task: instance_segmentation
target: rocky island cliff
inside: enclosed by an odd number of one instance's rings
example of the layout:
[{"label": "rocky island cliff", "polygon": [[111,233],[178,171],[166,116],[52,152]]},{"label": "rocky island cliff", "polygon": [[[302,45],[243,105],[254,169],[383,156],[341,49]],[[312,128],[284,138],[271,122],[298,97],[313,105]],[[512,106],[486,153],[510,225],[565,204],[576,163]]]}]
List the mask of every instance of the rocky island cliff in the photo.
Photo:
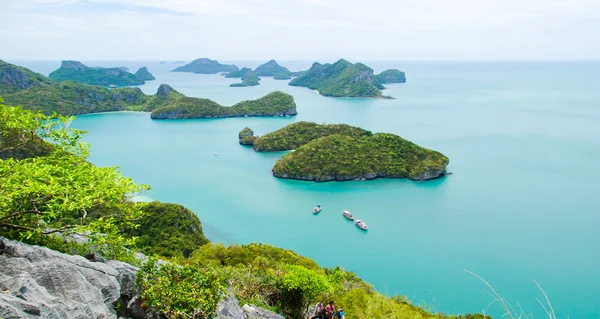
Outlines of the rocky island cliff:
[{"label": "rocky island cliff", "polygon": [[128,86],[144,84],[146,80],[153,80],[154,78],[144,66],[135,74],[130,73],[122,67],[109,68],[95,67],[89,67],[77,61],[62,61],[61,67],[50,73],[49,78],[56,81],[71,81],[93,85],[110,86],[108,85],[121,86]]},{"label": "rocky island cliff", "polygon": [[252,142],[255,151],[274,151],[295,150],[283,156],[275,164],[272,171],[274,176],[287,179],[293,179],[313,181],[345,181],[361,179],[390,178],[407,178],[420,181],[438,178],[445,174],[449,159],[441,153],[421,147],[394,134],[380,133],[375,134],[363,129],[343,124],[333,125],[324,125],[308,122],[297,122],[275,131],[254,139],[248,137],[249,132],[245,131],[244,141],[248,143]]},{"label": "rocky island cliff", "polygon": [[381,83],[383,84],[400,83],[405,83],[406,79],[405,72],[400,71],[396,69],[389,69],[385,71],[384,71],[379,74],[376,75],[376,79]]}]

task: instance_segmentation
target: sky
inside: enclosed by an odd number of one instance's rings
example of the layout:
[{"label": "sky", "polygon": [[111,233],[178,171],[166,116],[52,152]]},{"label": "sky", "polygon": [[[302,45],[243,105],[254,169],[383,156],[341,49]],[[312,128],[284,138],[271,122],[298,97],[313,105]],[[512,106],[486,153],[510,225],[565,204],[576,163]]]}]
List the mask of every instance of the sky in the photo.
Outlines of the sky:
[{"label": "sky", "polygon": [[273,58],[284,60],[334,60],[342,57],[352,60],[563,60],[600,59],[600,0],[97,0],[0,0],[0,59],[63,60],[188,60],[205,57],[221,60],[265,60]]}]

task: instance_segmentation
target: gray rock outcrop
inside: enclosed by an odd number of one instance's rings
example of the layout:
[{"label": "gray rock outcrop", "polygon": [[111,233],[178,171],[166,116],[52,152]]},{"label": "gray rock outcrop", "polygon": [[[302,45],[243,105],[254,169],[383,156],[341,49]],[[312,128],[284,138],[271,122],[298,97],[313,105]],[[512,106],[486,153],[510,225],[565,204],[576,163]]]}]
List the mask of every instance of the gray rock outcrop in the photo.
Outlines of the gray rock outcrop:
[{"label": "gray rock outcrop", "polygon": [[[90,260],[83,257],[64,254],[44,247],[34,246],[0,237],[0,318],[11,319],[39,318],[44,319],[113,319],[122,318],[145,319],[161,319],[165,317],[153,311],[142,308],[139,292],[135,285],[135,278],[138,268],[123,262],[104,259],[95,255],[87,256]],[[217,310],[217,319],[284,319],[283,317],[268,310],[251,305],[241,306],[231,291],[226,298],[219,303]],[[114,309],[119,303],[118,312]]]}]

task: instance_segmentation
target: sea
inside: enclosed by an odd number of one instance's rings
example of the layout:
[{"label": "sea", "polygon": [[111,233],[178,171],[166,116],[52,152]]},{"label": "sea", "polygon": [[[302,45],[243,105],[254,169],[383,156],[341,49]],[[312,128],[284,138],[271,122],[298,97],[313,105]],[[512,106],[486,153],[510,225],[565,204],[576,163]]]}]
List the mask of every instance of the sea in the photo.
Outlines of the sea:
[{"label": "sea", "polygon": [[[166,83],[187,96],[208,98],[225,105],[260,97],[278,89],[295,96],[298,116],[281,118],[244,118],[152,121],[148,113],[122,112],[78,116],[71,126],[88,131],[84,140],[92,145],[91,161],[98,166],[119,166],[123,174],[152,187],[143,198],[181,204],[196,212],[210,241],[228,244],[264,243],[293,250],[327,267],[339,266],[360,276],[384,295],[402,295],[434,312],[457,314],[485,312],[499,318],[503,311],[490,295],[491,290],[479,276],[516,309],[539,318],[549,318],[539,301],[546,304],[545,292],[557,318],[600,318],[600,61],[361,61],[379,72],[392,67],[406,72],[407,83],[387,85],[384,94],[394,96],[394,100],[359,98],[328,98],[306,88],[288,86],[288,82],[265,77],[257,87],[232,88],[228,85],[240,80],[220,76],[169,72],[178,65],[153,61],[82,61],[89,66],[126,66],[133,72],[144,65],[158,78],[139,87],[147,94],[154,94],[160,84]],[[238,144],[238,131],[249,126],[260,136],[299,120],[321,123],[345,123],[378,132],[394,133],[420,145],[443,153],[451,159],[448,170],[454,174],[436,180],[420,182],[388,179],[322,183],[276,179],[270,169],[284,153],[259,153]],[[60,66],[60,61],[10,61],[46,75]],[[370,230],[363,232],[341,215],[346,209],[368,224]],[[293,71],[308,69],[312,61],[278,61]],[[265,61],[221,61],[254,68]],[[322,204],[322,212],[313,216],[312,208]]]}]

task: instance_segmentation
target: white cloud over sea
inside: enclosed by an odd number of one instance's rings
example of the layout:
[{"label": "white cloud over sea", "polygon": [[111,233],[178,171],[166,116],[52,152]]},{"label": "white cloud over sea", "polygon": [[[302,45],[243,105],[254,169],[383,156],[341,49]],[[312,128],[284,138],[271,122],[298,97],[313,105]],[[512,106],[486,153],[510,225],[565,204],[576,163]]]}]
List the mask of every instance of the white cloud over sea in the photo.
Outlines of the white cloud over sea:
[{"label": "white cloud over sea", "polygon": [[600,0],[360,0],[80,0],[0,0],[0,59],[69,59],[94,60],[119,59],[190,59],[205,56],[224,60],[249,59],[263,60],[268,58],[313,60],[334,59],[342,56],[351,59],[534,59],[600,59]]}]

